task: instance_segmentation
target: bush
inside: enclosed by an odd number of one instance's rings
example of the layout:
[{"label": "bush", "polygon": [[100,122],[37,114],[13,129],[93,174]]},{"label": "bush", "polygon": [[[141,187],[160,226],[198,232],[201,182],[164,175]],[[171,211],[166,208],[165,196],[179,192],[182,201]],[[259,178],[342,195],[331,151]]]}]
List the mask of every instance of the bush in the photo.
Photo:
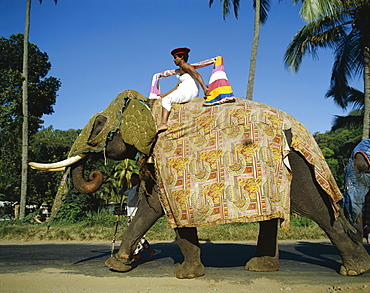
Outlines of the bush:
[{"label": "bush", "polygon": [[73,224],[79,222],[85,215],[85,213],[81,207],[77,204],[72,202],[73,203],[64,203],[58,211],[53,218],[53,221],[57,221],[57,222]]},{"label": "bush", "polygon": [[100,203],[100,200],[96,198],[91,195],[78,193],[76,190],[71,190],[65,198],[64,197],[63,203],[53,218],[53,222],[54,221],[66,224],[72,224],[79,223],[84,220],[91,211],[97,211]]},{"label": "bush", "polygon": [[[96,212],[87,212],[82,222],[83,227],[87,227],[100,226],[98,225],[105,226],[110,226],[114,225],[117,219],[117,215],[116,217],[112,212],[108,211],[100,211]],[[123,218],[119,221],[122,222],[127,220]]]}]

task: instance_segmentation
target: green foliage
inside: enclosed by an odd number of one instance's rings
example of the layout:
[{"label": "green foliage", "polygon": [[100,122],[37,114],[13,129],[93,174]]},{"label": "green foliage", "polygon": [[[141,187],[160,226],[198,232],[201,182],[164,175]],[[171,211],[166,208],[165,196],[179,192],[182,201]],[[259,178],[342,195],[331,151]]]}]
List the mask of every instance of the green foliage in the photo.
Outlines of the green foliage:
[{"label": "green foliage", "polygon": [[361,125],[356,126],[358,127],[347,128],[343,128],[321,134],[319,133],[315,133],[314,136],[335,178],[339,188],[343,191],[344,183],[344,169],[352,152],[354,148],[361,140],[361,136],[362,132]]},{"label": "green foliage", "polygon": [[302,1],[302,6],[300,12],[301,15],[307,22],[312,21],[319,18],[329,14],[334,10],[336,10],[340,8],[342,3],[342,0],[319,0],[313,1],[307,0],[309,1]]},{"label": "green foliage", "polygon": [[93,195],[87,194],[83,194],[79,193],[75,190],[71,190],[66,196],[63,201],[63,203],[61,207],[55,215],[52,221],[54,221],[72,224],[81,222],[86,216],[88,212],[93,211],[97,211],[101,204],[100,200]]},{"label": "green foliage", "polygon": [[97,196],[105,202],[106,204],[111,203],[120,203],[122,196],[123,192],[129,188],[129,181],[132,173],[139,173],[139,167],[137,161],[128,159],[118,162],[110,160],[107,160],[107,164],[100,167],[99,170],[103,173],[104,177],[104,182],[100,190],[96,192]]},{"label": "green foliage", "polygon": [[[46,224],[28,224],[18,221],[12,221],[0,222],[0,240],[22,240],[26,241],[37,240],[77,240],[81,241],[88,240],[100,240],[111,241],[114,235],[116,218],[112,213],[106,212],[101,212],[97,213],[88,213],[84,220],[75,224],[71,224],[64,222],[54,222],[46,234]],[[206,226],[197,228],[200,241],[257,241],[259,227],[258,223],[230,223],[230,224]],[[317,224],[311,221],[293,213],[291,220],[291,225],[288,231],[279,230],[279,239],[285,240],[310,239],[328,239],[323,231]],[[150,241],[172,241],[176,238],[174,230],[169,228],[165,216],[159,219],[146,234],[146,238]],[[127,228],[125,217],[119,218],[119,233],[116,235],[119,240],[123,232]]]},{"label": "green foliage", "polygon": [[[43,162],[57,162],[66,159],[69,151],[73,143],[80,131],[78,130],[71,129],[67,131],[55,130],[51,127],[38,131],[30,141],[29,154],[30,161]],[[39,205],[45,203],[49,206],[51,206],[61,180],[62,174],[61,172],[45,172],[33,170],[30,170],[28,175],[29,179],[28,188],[28,202]]]},{"label": "green foliage", "polygon": [[294,213],[291,213],[291,225],[299,227],[308,227],[314,225],[314,221],[310,220],[311,219],[306,218]]},{"label": "green foliage", "polygon": [[[11,35],[8,39],[0,36],[0,143],[0,167],[2,171],[0,174],[0,194],[4,194],[6,200],[18,200],[20,195],[21,153],[21,134],[23,117],[22,112],[22,85],[23,79],[22,75],[23,59],[23,34]],[[29,134],[31,136],[37,132],[43,122],[42,115],[53,113],[53,106],[56,100],[56,93],[61,84],[59,80],[53,77],[46,77],[52,65],[48,61],[48,55],[40,50],[35,44],[29,43],[29,79],[28,98],[29,120]]]},{"label": "green foliage", "polygon": [[[22,121],[22,83],[23,79],[22,75],[23,59],[23,34],[10,35],[9,39],[0,36],[0,50],[2,53],[0,56],[0,106],[2,110],[0,118],[0,127],[1,131],[6,131],[10,134],[15,131],[20,132]],[[28,103],[29,111],[29,130],[31,134],[36,132],[44,121],[40,118],[45,114],[50,114],[54,112],[52,107],[55,103],[56,99],[56,93],[61,84],[59,80],[53,77],[46,77],[51,67],[47,53],[41,52],[35,44],[29,43],[29,86],[28,93],[29,99]]]},{"label": "green foliage", "polygon": [[[222,1],[222,5],[223,19],[226,20],[226,16],[230,13],[231,7],[231,3],[232,5],[235,17],[238,18],[240,5],[240,0],[220,0],[221,3]],[[261,0],[260,3],[260,23],[263,24],[267,21],[269,10],[270,10],[271,2],[270,0]],[[211,7],[214,1],[215,0],[209,0],[209,6]],[[253,2],[253,7],[255,10],[255,2]],[[292,3],[296,1],[292,0]]]},{"label": "green foliage", "polygon": [[[98,225],[104,226],[104,225],[108,227],[114,225],[117,219],[117,217],[111,212],[106,210],[104,211],[98,211],[96,212],[92,211],[88,211],[85,216],[81,224],[85,227],[89,227],[100,226]],[[127,220],[122,217],[121,218],[121,224],[125,223],[126,221]]]}]

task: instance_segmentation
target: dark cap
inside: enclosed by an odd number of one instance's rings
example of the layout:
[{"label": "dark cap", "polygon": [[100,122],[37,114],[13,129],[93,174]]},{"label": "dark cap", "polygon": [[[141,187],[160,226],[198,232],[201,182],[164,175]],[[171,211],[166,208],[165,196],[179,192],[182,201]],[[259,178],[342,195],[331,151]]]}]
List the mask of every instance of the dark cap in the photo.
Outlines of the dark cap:
[{"label": "dark cap", "polygon": [[190,51],[190,49],[186,47],[181,47],[179,48],[174,49],[171,51],[171,55],[175,56],[176,55],[182,53],[189,53]]}]

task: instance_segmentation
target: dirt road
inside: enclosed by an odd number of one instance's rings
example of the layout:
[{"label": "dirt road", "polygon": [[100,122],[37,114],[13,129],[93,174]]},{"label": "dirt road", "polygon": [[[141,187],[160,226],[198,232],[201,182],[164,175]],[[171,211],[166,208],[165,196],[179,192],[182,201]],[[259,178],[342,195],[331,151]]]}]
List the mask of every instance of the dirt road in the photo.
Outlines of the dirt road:
[{"label": "dirt road", "polygon": [[137,266],[132,271],[125,273],[114,273],[104,266],[104,261],[110,256],[110,242],[0,242],[0,292],[8,293],[19,292],[91,292],[95,293],[110,292],[162,292],[197,292],[201,293],[206,292],[294,292],[300,293],[325,292],[370,292],[370,271],[359,277],[345,277],[338,274],[340,263],[340,258],[335,248],[327,241],[281,241],[279,246],[280,250],[281,268],[279,272],[265,273],[257,273],[244,270],[244,264],[253,255],[255,248],[255,242],[209,242],[201,244],[203,262],[206,267],[206,276],[191,280],[178,280],[172,276],[173,269],[183,260],[176,243],[168,242],[153,242],[152,247],[162,251],[151,260],[147,262],[143,253],[143,260],[136,262]]}]

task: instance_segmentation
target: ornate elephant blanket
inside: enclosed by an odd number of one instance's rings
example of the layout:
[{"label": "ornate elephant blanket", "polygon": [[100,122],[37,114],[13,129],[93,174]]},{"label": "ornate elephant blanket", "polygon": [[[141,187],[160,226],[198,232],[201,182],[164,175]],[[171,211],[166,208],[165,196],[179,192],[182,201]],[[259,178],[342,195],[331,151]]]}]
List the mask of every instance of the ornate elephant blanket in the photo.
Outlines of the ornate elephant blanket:
[{"label": "ornate elephant blanket", "polygon": [[[333,205],[343,197],[322,154],[313,137],[301,123],[286,113],[267,105],[237,98],[235,102],[211,107],[202,107],[203,99],[199,98],[185,104],[174,104],[170,114],[168,131],[159,134],[154,150],[155,160],[159,176],[163,204],[171,227],[192,227],[233,222],[251,222],[279,218],[283,219],[281,227],[288,229],[290,220],[290,184],[292,177],[287,160],[289,149],[283,130],[291,129],[293,137],[292,147],[301,153],[314,168],[317,181],[332,199]],[[161,116],[161,104],[158,99],[153,106],[153,115],[158,122]]]}]

